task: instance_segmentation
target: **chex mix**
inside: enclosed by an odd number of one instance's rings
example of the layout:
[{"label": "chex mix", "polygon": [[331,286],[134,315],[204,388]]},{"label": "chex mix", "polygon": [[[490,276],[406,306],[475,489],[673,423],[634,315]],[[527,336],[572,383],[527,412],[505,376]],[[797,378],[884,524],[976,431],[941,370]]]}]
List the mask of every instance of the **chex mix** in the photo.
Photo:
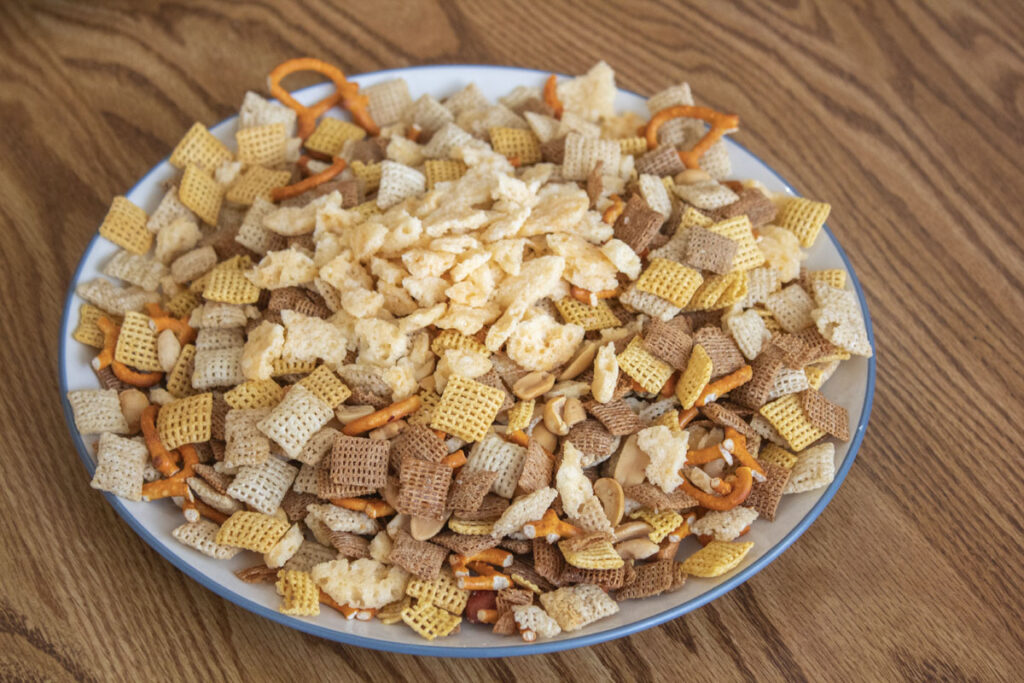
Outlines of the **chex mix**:
[{"label": "chex mix", "polygon": [[[619,602],[678,590],[689,577],[717,577],[741,567],[753,544],[742,539],[753,524],[774,520],[781,497],[828,486],[835,473],[835,440],[850,439],[848,412],[828,397],[827,382],[843,359],[873,353],[857,301],[842,271],[809,271],[801,265],[830,212],[829,204],[771,192],[755,181],[733,179],[723,137],[738,127],[738,117],[695,105],[688,84],[674,85],[648,99],[649,117],[614,111],[615,74],[602,62],[580,77],[521,87],[492,103],[472,83],[443,99],[413,96],[401,78],[361,88],[323,61],[298,58],[270,73],[270,96],[246,93],[231,143],[196,122],[169,157],[177,172],[152,214],[117,196],[99,232],[120,248],[99,279],[80,284],[81,318],[73,337],[97,352],[92,363],[102,388],[68,392],[77,430],[98,437],[93,487],[133,501],[168,499],[184,511],[173,537],[196,552],[220,559],[247,558],[239,580],[274,584],[284,613],[314,620],[325,606],[353,619],[405,625],[427,639],[452,636],[467,623],[531,641],[581,629],[619,611]],[[296,71],[318,71],[336,86],[326,100],[304,107],[280,83]],[[335,104],[348,111],[351,121],[323,116]]]}]

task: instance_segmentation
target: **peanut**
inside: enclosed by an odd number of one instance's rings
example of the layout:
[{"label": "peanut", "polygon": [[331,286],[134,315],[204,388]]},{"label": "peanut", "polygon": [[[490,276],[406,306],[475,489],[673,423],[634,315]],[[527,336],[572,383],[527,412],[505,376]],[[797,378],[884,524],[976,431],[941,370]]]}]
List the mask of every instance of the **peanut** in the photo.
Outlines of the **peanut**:
[{"label": "peanut", "polygon": [[172,371],[181,351],[181,344],[171,329],[165,329],[158,335],[157,342],[157,352],[159,364],[164,371],[168,373]]},{"label": "peanut", "polygon": [[606,403],[612,400],[618,377],[618,367],[613,343],[607,343],[597,352],[594,364],[594,376],[592,384],[592,392],[595,400],[601,403]]},{"label": "peanut", "polygon": [[548,401],[545,405],[543,415],[543,421],[546,428],[553,434],[560,436],[568,435],[569,427],[565,421],[563,415],[566,399],[564,396],[558,396]]},{"label": "peanut", "polygon": [[566,400],[563,412],[563,418],[565,422],[570,428],[586,419],[586,413],[582,403],[578,398],[569,396]]},{"label": "peanut", "polygon": [[674,182],[678,185],[690,185],[711,180],[711,176],[704,169],[688,169],[674,176]]},{"label": "peanut", "polygon": [[535,398],[542,395],[551,389],[554,385],[555,377],[550,373],[540,371],[536,371],[525,375],[515,382],[512,389],[514,394],[521,400],[527,400]]},{"label": "peanut", "polygon": [[634,538],[622,542],[614,546],[617,553],[625,560],[633,559],[638,560],[645,559],[660,551],[659,545],[651,541],[647,538]]},{"label": "peanut", "polygon": [[134,434],[141,430],[140,422],[142,413],[150,403],[146,395],[142,391],[133,388],[121,392],[119,396],[122,412],[129,426],[130,433]]}]

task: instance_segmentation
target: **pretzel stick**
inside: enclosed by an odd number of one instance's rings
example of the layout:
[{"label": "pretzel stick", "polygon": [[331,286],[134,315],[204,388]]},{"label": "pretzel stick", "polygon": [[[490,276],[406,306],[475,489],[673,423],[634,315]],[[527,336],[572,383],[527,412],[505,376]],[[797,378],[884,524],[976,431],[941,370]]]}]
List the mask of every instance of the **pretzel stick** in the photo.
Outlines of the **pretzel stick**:
[{"label": "pretzel stick", "polygon": [[421,400],[416,394],[356,420],[343,427],[342,431],[345,435],[354,436],[376,429],[392,421],[411,414],[420,408]]},{"label": "pretzel stick", "polygon": [[228,516],[213,508],[200,500],[196,500],[194,503],[196,509],[201,516],[205,517],[218,524],[223,524],[228,518]]},{"label": "pretzel stick", "polygon": [[150,454],[153,467],[166,477],[172,476],[179,470],[171,453],[162,444],[155,426],[155,418],[161,406],[150,404],[143,411],[140,417],[140,424],[146,446]]},{"label": "pretzel stick", "polygon": [[665,108],[653,116],[646,126],[645,132],[648,148],[653,150],[658,147],[657,132],[663,123],[676,118],[684,117],[701,119],[709,123],[712,127],[691,149],[678,152],[679,157],[686,167],[692,169],[700,168],[699,161],[704,152],[728,130],[737,127],[740,119],[735,115],[721,113],[706,107],[682,105]]},{"label": "pretzel stick", "polygon": [[561,119],[564,112],[564,107],[557,95],[557,75],[551,74],[546,81],[543,90],[543,96],[544,102],[553,110],[555,119]]},{"label": "pretzel stick", "polygon": [[393,514],[396,511],[391,506],[381,499],[349,498],[333,498],[329,500],[333,504],[346,509],[362,512],[372,519]]},{"label": "pretzel stick", "polygon": [[609,225],[614,224],[623,211],[625,206],[622,199],[616,194],[609,196],[613,203],[612,205],[606,208],[602,215],[602,221]]},{"label": "pretzel stick", "polygon": [[752,376],[752,366],[746,365],[738,370],[706,385],[699,395],[694,405],[700,407],[708,403],[713,402],[723,395],[751,380]]},{"label": "pretzel stick", "polygon": [[680,429],[685,428],[691,421],[697,417],[698,411],[696,407],[692,407],[679,415],[679,423]]}]

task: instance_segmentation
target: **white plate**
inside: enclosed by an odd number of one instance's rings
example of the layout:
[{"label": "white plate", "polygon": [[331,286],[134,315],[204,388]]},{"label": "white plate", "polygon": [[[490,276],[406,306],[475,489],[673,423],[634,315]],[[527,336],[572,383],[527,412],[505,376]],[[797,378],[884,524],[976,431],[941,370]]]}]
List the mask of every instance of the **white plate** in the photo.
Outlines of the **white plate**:
[{"label": "white plate", "polygon": [[[687,613],[734,588],[771,562],[811,524],[836,492],[852,463],[867,426],[874,386],[875,360],[856,357],[844,363],[824,388],[824,394],[849,410],[851,423],[856,426],[849,444],[836,444],[837,477],[828,488],[784,497],[775,522],[756,521],[745,539],[755,543],[739,568],[717,579],[689,578],[681,591],[653,598],[623,602],[619,613],[578,632],[563,634],[555,639],[526,644],[517,638],[493,635],[488,628],[464,624],[460,635],[431,642],[423,640],[409,628],[344,620],[337,612],[326,608],[317,618],[288,617],[277,612],[279,599],[272,584],[244,584],[231,572],[258,562],[257,556],[245,552],[230,561],[216,561],[176,542],[169,532],[183,522],[180,511],[170,503],[132,503],[104,493],[111,504],[143,539],[178,568],[223,597],[255,613],[299,630],[340,642],[403,653],[463,657],[511,656],[575,648],[629,635]],[[365,74],[352,79],[364,86],[399,77],[407,79],[413,98],[427,92],[441,98],[474,81],[492,101],[519,85],[541,86],[548,74],[533,70],[488,66],[424,66]],[[89,244],[70,285],[63,318],[60,355],[60,379],[63,396],[68,390],[100,387],[89,363],[95,351],[70,339],[82,300],[73,293],[78,282],[98,277],[102,266],[116,251],[115,245],[95,237]],[[845,256],[832,234],[826,230],[810,251],[806,266],[811,269],[839,268],[846,271],[860,301],[870,337],[871,323],[861,288]],[[735,178],[759,180],[772,190],[794,193],[781,177],[751,153],[731,139],[727,141]],[[161,184],[175,173],[166,159],[150,171],[126,196],[147,211],[154,210],[162,194]],[[64,401],[65,414],[76,446],[91,476],[94,466],[91,451],[75,429],[69,405]],[[617,110],[632,110],[647,116],[643,97],[619,90]],[[296,94],[298,100],[309,105],[330,93],[331,85],[314,85]],[[235,117],[210,128],[218,138],[234,146]],[[684,542],[681,557],[695,551],[699,546],[692,537]]]}]

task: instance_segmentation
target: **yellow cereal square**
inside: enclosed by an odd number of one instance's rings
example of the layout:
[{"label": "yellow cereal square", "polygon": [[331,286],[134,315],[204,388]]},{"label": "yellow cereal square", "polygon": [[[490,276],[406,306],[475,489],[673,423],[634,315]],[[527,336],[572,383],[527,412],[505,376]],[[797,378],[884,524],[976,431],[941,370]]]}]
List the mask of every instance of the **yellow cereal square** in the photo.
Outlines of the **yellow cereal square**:
[{"label": "yellow cereal square", "polygon": [[648,147],[646,139],[638,136],[623,138],[618,139],[621,154],[628,155],[640,156],[644,154],[648,151]]},{"label": "yellow cereal square", "polygon": [[529,399],[529,400],[517,402],[508,412],[508,417],[507,430],[510,432],[526,429],[532,419],[536,403],[535,399]]},{"label": "yellow cereal square", "polygon": [[194,369],[194,360],[197,349],[193,344],[187,344],[182,349],[172,370],[166,377],[166,388],[171,395],[177,398],[184,398],[197,392],[192,385],[192,377]]},{"label": "yellow cereal square", "polygon": [[827,203],[813,201],[802,197],[795,197],[786,202],[775,219],[774,223],[794,233],[800,241],[801,246],[807,248],[813,244],[830,213],[831,205]]},{"label": "yellow cereal square", "polygon": [[439,402],[433,412],[433,417],[430,424],[431,428],[440,430],[469,442],[479,441],[486,435],[503,403],[506,395],[503,390],[485,385],[458,375],[453,375],[449,379]]},{"label": "yellow cereal square", "polygon": [[79,321],[76,328],[72,334],[72,338],[81,343],[98,348],[102,348],[104,343],[104,335],[96,323],[101,317],[108,316],[103,310],[90,304],[83,304],[80,308],[80,314]]},{"label": "yellow cereal square", "polygon": [[453,329],[449,329],[443,331],[434,338],[431,344],[431,349],[434,354],[440,357],[444,355],[444,351],[451,350],[461,350],[472,351],[487,355],[491,354],[485,345],[478,341]]},{"label": "yellow cereal square", "polygon": [[759,412],[779,433],[788,443],[794,451],[801,451],[826,435],[826,432],[811,423],[804,412],[798,394],[789,394],[762,407]]},{"label": "yellow cereal square", "polygon": [[643,346],[643,340],[638,334],[630,342],[626,348],[617,357],[617,362],[620,369],[639,384],[649,393],[658,393],[671,376],[673,372],[673,368],[648,352]]},{"label": "yellow cereal square", "polygon": [[288,530],[290,526],[288,522],[273,516],[262,513],[242,510],[234,513],[222,524],[217,534],[215,542],[221,545],[246,549],[259,553],[268,553]]},{"label": "yellow cereal square", "polygon": [[364,192],[367,194],[374,192],[379,188],[382,175],[382,163],[376,163],[366,164],[358,160],[352,162],[351,167],[353,174],[364,183]]},{"label": "yellow cereal square", "polygon": [[171,164],[180,169],[193,165],[212,173],[222,163],[233,160],[232,152],[200,123],[196,122],[174,149],[169,160]]},{"label": "yellow cereal square", "polygon": [[431,641],[438,637],[444,637],[452,633],[461,622],[461,618],[434,606],[430,602],[420,601],[415,605],[403,609],[401,614],[402,620],[422,637]]},{"label": "yellow cereal square", "polygon": [[682,525],[684,518],[678,512],[671,510],[666,510],[656,513],[648,508],[640,508],[630,515],[630,519],[640,519],[650,525],[653,529],[649,534],[649,539],[655,543],[659,543],[663,540],[672,532]]},{"label": "yellow cereal square", "polygon": [[765,257],[755,241],[750,220],[746,213],[738,216],[705,226],[710,231],[728,238],[737,243],[737,248],[732,265],[732,270],[749,270],[764,265]]},{"label": "yellow cereal square", "polygon": [[581,550],[572,549],[572,539],[567,539],[559,542],[559,547],[567,563],[572,566],[584,569],[616,569],[624,566],[624,561],[614,548],[610,540],[591,544]]},{"label": "yellow cereal square", "polygon": [[186,289],[171,297],[166,303],[166,307],[169,312],[176,317],[181,317],[187,315],[201,303],[201,299],[197,294]]},{"label": "yellow cereal square", "polygon": [[461,614],[465,608],[470,592],[459,588],[452,574],[447,571],[442,571],[436,579],[429,581],[413,576],[406,586],[406,595],[431,604],[454,614]]},{"label": "yellow cereal square", "polygon": [[692,206],[687,205],[680,218],[679,229],[684,229],[690,227],[696,226],[708,228],[715,222],[705,214]]},{"label": "yellow cereal square", "polygon": [[715,310],[731,306],[743,300],[747,296],[749,277],[747,271],[735,270],[727,274],[708,276],[694,293],[686,307],[687,311],[708,310]]},{"label": "yellow cereal square", "polygon": [[419,409],[406,419],[407,423],[413,425],[429,425],[433,417],[433,412],[435,408],[440,400],[440,396],[433,391],[422,390],[417,394],[421,401]]},{"label": "yellow cereal square", "polygon": [[299,382],[307,388],[316,396],[334,409],[352,395],[352,391],[330,368],[325,365],[321,365]]},{"label": "yellow cereal square", "polygon": [[272,363],[272,368],[271,377],[279,377],[287,375],[293,375],[308,374],[314,371],[316,367],[316,361],[287,360],[283,358],[277,358]]},{"label": "yellow cereal square", "polygon": [[243,271],[222,264],[210,271],[208,279],[202,293],[205,300],[233,304],[250,304],[255,303],[259,300],[260,288],[253,284],[245,275]]},{"label": "yellow cereal square", "polygon": [[359,214],[365,220],[374,215],[380,214],[381,212],[375,200],[370,200],[351,208],[350,210]]},{"label": "yellow cereal square", "polygon": [[286,161],[286,153],[287,135],[285,123],[273,123],[264,125],[251,126],[237,131],[235,136],[237,144],[237,159],[248,165],[261,166],[273,166]]},{"label": "yellow cereal square", "polygon": [[285,392],[283,387],[273,380],[252,380],[241,383],[224,394],[225,401],[232,409],[248,409],[272,407],[276,406],[284,396]]},{"label": "yellow cereal square", "polygon": [[376,611],[376,618],[384,624],[390,625],[402,622],[401,613],[412,605],[412,599],[407,595],[400,600],[388,604]]},{"label": "yellow cereal square", "polygon": [[150,317],[144,314],[132,311],[126,314],[119,333],[115,350],[114,359],[119,362],[144,372],[163,371],[157,353],[157,336],[155,332],[150,326]]},{"label": "yellow cereal square", "polygon": [[827,269],[823,270],[809,271],[807,277],[811,284],[807,289],[813,292],[813,282],[822,282],[836,289],[845,289],[846,283],[846,272],[841,269]]},{"label": "yellow cereal square", "polygon": [[424,164],[424,172],[426,180],[426,187],[429,191],[438,183],[458,180],[466,171],[466,164],[459,160],[449,160],[445,159],[435,160],[427,160]]},{"label": "yellow cereal square", "polygon": [[798,459],[796,455],[776,444],[769,442],[763,445],[758,454],[757,460],[761,463],[768,463],[791,469],[796,465]]},{"label": "yellow cereal square", "polygon": [[157,415],[157,430],[163,446],[169,450],[173,450],[183,445],[209,441],[211,437],[213,394],[208,392],[173,401],[161,407]]},{"label": "yellow cereal square", "polygon": [[820,389],[827,377],[824,368],[817,366],[805,366],[804,371],[807,378],[809,386],[814,389]]},{"label": "yellow cereal square", "polygon": [[278,579],[275,585],[278,593],[282,598],[282,603],[278,610],[284,614],[296,616],[316,616],[320,614],[319,599],[320,590],[309,572],[293,570],[282,570],[277,573]]},{"label": "yellow cereal square", "polygon": [[224,196],[224,188],[209,173],[194,165],[189,165],[185,171],[178,189],[179,200],[205,222],[210,225],[216,226]]},{"label": "yellow cereal square", "polygon": [[276,188],[286,186],[291,178],[291,173],[286,170],[277,171],[258,166],[251,166],[227,190],[225,197],[229,202],[245,205],[251,205],[259,198],[269,199],[272,191]]},{"label": "yellow cereal square", "polygon": [[319,123],[313,133],[305,140],[304,145],[307,149],[334,157],[341,152],[345,142],[349,140],[362,140],[366,135],[366,131],[358,125],[336,118],[324,117]]},{"label": "yellow cereal square", "polygon": [[598,330],[621,326],[621,322],[614,314],[606,301],[602,299],[598,300],[597,306],[590,306],[571,297],[566,297],[555,302],[556,307],[566,323],[580,325],[586,331]]},{"label": "yellow cereal square", "polygon": [[151,246],[153,235],[145,226],[148,219],[146,212],[123,196],[117,196],[113,201],[99,229],[99,234],[103,237],[132,253],[145,254]]},{"label": "yellow cereal square", "polygon": [[754,545],[752,542],[734,542],[712,541],[706,546],[687,558],[682,564],[681,570],[689,575],[707,578],[720,576],[737,567],[742,560]]},{"label": "yellow cereal square", "polygon": [[509,159],[517,159],[520,165],[534,164],[541,161],[542,157],[539,139],[531,130],[514,128],[499,127],[490,129],[489,133],[493,150]]},{"label": "yellow cereal square", "polygon": [[476,536],[490,535],[494,527],[494,523],[489,521],[481,520],[465,520],[453,517],[448,522],[449,528],[454,532],[465,535]]},{"label": "yellow cereal square", "polygon": [[693,407],[701,392],[711,379],[712,367],[712,359],[700,343],[693,346],[686,368],[678,380],[676,388],[676,394],[683,408],[687,410]]},{"label": "yellow cereal square", "polygon": [[656,295],[678,307],[686,306],[703,281],[703,277],[699,271],[677,262],[661,258],[654,258],[636,282],[636,288],[640,291]]}]

